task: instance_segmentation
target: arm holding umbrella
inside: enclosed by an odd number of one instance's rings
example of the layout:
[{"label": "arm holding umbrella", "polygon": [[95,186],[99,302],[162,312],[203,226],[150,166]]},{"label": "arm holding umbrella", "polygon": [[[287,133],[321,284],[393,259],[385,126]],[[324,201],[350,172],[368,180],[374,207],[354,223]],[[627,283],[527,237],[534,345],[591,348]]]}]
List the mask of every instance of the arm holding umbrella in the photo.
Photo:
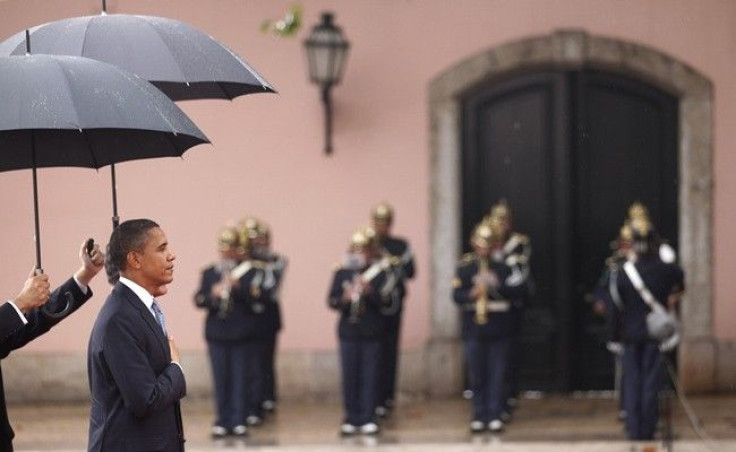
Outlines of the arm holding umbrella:
[{"label": "arm holding umbrella", "polygon": [[[48,275],[36,273],[34,269],[21,290],[15,298],[0,306],[0,359],[6,356],[13,350],[22,347],[30,341],[47,332],[55,325],[78,308],[93,295],[89,285],[92,280],[103,267],[104,254],[96,244],[88,253],[85,242],[80,248],[81,265],[74,275],[52,292],[49,292],[50,286]],[[55,316],[48,316],[49,312]]]}]

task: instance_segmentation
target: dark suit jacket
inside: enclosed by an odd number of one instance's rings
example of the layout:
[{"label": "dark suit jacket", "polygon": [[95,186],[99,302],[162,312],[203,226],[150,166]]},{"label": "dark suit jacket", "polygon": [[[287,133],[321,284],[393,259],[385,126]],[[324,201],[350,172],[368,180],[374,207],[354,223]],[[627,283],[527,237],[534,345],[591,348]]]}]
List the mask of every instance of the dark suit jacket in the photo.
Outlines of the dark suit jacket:
[{"label": "dark suit jacket", "polygon": [[[26,315],[29,324],[24,325],[14,308],[9,303],[3,303],[0,307],[0,359],[7,357],[12,350],[20,348],[34,339],[47,332],[62,319],[51,319],[43,315],[39,309],[35,309]],[[87,290],[87,294],[83,294],[74,280],[71,278],[52,293],[50,300],[47,304],[53,312],[60,312],[66,305],[68,294],[75,300],[73,312],[88,300],[92,295],[91,289]],[[2,374],[0,369],[0,451],[8,452],[13,450],[12,443],[14,433],[10,425],[7,413],[2,378]]]},{"label": "dark suit jacket", "polygon": [[105,302],[94,325],[88,347],[88,375],[92,400],[90,419],[88,451],[183,451],[184,439],[179,400],[185,396],[186,389],[184,376],[179,366],[172,363],[168,341],[161,328],[145,305],[131,289],[118,281]]}]

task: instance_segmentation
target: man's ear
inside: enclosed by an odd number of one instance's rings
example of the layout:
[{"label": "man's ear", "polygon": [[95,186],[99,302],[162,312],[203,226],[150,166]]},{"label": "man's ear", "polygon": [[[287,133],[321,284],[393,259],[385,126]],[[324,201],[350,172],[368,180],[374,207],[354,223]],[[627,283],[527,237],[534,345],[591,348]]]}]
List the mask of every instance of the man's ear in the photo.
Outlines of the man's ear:
[{"label": "man's ear", "polygon": [[132,269],[140,269],[141,265],[138,253],[131,251],[126,256],[126,258],[127,268]]}]

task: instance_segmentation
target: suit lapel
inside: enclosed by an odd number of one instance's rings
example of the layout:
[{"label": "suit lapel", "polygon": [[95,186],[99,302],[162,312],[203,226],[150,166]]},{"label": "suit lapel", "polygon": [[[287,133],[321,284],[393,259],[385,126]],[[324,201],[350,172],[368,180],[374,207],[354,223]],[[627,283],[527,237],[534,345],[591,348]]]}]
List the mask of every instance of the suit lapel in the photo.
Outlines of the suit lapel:
[{"label": "suit lapel", "polygon": [[164,334],[162,328],[155,319],[152,313],[148,310],[143,302],[130,288],[123,284],[118,282],[115,290],[119,290],[121,295],[140,316],[143,322],[155,337],[158,341],[167,359],[170,359],[170,350],[168,344],[168,340]]}]

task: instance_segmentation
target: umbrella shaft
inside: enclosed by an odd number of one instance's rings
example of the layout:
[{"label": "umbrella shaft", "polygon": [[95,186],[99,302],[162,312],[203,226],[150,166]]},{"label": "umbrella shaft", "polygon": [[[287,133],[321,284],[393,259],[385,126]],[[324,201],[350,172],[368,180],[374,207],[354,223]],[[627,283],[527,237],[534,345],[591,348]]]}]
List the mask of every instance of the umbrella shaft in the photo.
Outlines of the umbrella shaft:
[{"label": "umbrella shaft", "polygon": [[117,228],[119,224],[119,220],[117,202],[117,190],[116,177],[115,166],[114,162],[111,166],[111,172],[112,194],[113,213],[112,220],[113,230]]},{"label": "umbrella shaft", "polygon": [[[38,200],[37,177],[37,170],[34,164],[32,169],[33,185],[34,212],[35,226],[35,234],[36,256],[36,269],[42,269],[41,260],[41,247],[40,228],[39,213]],[[34,148],[34,162],[35,164],[35,146]]]}]

